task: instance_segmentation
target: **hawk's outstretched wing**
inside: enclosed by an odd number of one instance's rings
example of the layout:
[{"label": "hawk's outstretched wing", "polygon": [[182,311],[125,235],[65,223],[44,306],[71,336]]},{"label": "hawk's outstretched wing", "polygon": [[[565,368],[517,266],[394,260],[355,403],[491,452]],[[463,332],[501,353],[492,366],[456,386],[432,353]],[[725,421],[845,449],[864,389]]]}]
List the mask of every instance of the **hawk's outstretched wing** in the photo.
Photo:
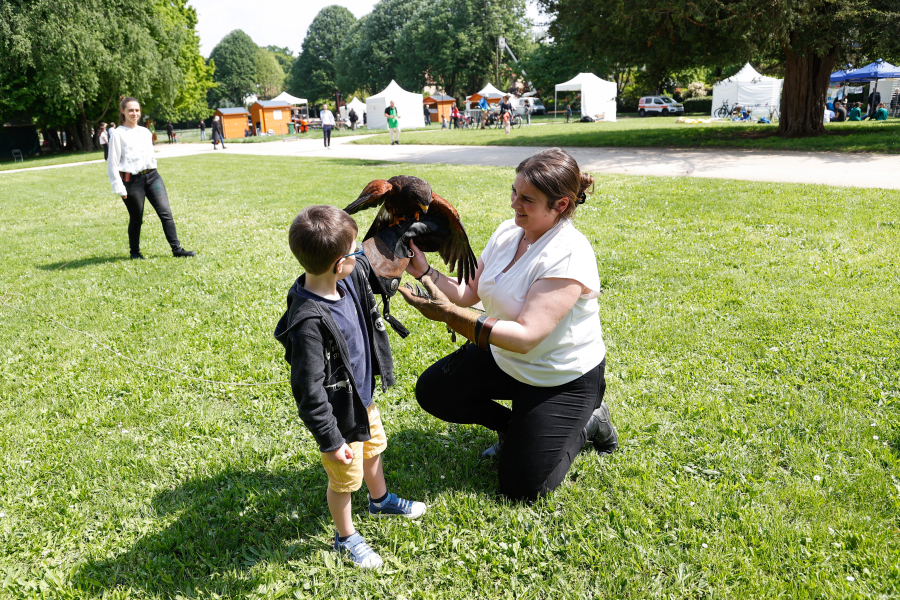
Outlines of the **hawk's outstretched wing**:
[{"label": "hawk's outstretched wing", "polygon": [[450,203],[435,193],[432,193],[432,200],[429,206],[428,214],[438,214],[446,218],[449,222],[451,234],[437,251],[441,257],[451,270],[457,271],[457,282],[467,282],[475,277],[477,262],[476,258],[471,248],[467,235],[456,210]]},{"label": "hawk's outstretched wing", "polygon": [[389,181],[383,180],[373,180],[366,186],[356,200],[344,209],[348,214],[353,214],[360,211],[379,206],[391,195],[395,192],[395,188]]}]

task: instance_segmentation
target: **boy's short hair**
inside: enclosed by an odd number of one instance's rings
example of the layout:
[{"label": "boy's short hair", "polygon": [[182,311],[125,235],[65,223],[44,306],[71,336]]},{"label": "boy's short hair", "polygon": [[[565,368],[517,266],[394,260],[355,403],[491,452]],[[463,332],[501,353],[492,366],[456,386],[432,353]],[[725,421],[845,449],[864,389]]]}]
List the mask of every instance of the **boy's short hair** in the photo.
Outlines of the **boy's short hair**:
[{"label": "boy's short hair", "polygon": [[315,205],[302,210],[295,218],[289,229],[289,245],[292,252],[306,271],[314,275],[319,275],[328,271],[340,257],[344,255],[357,236],[358,228],[352,217],[347,213],[333,206],[323,205]]}]

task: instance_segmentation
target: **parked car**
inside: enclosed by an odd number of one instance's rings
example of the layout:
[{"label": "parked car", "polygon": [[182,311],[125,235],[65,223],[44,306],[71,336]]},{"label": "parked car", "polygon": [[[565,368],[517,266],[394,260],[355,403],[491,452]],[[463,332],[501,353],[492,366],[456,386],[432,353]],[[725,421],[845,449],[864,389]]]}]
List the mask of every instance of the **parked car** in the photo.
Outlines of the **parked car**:
[{"label": "parked car", "polygon": [[528,100],[531,106],[533,115],[541,115],[546,114],[546,109],[539,97],[520,97],[513,100],[513,106],[517,113],[524,114],[524,104],[525,100]]},{"label": "parked car", "polygon": [[664,116],[671,114],[684,114],[684,108],[682,104],[669,97],[661,96],[647,96],[640,99],[638,107],[638,112],[641,117],[651,114],[658,114]]}]

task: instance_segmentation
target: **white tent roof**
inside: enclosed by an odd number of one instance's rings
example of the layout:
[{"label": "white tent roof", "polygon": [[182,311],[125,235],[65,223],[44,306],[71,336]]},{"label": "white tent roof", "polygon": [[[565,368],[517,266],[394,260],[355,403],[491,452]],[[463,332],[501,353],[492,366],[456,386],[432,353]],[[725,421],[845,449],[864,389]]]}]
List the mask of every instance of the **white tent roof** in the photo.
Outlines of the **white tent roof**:
[{"label": "white tent roof", "polygon": [[393,79],[388,86],[380,93],[366,98],[367,125],[368,129],[387,129],[387,122],[384,113],[392,100],[395,104],[399,118],[399,128],[421,126],[423,122],[423,95],[419,93],[408,92],[400,87]]},{"label": "white tent roof", "polygon": [[280,94],[272,99],[275,101],[284,101],[294,105],[308,104],[307,100],[293,96],[285,91]]},{"label": "white tent roof", "polygon": [[738,73],[715,84],[713,88],[712,114],[725,103],[730,107],[737,104],[755,109],[761,113],[768,112],[769,107],[779,105],[783,80],[764,76],[757,72],[748,62]]},{"label": "white tent roof", "polygon": [[362,113],[366,113],[366,104],[354,97],[344,106],[342,106],[340,110],[342,118],[349,118],[349,113],[351,109],[354,109],[361,120],[362,118]]},{"label": "white tent roof", "polygon": [[579,73],[575,78],[555,86],[556,94],[560,91],[577,91],[581,93],[582,115],[595,117],[601,113],[606,121],[616,121],[616,105],[617,87],[615,83],[604,80],[591,73]]}]

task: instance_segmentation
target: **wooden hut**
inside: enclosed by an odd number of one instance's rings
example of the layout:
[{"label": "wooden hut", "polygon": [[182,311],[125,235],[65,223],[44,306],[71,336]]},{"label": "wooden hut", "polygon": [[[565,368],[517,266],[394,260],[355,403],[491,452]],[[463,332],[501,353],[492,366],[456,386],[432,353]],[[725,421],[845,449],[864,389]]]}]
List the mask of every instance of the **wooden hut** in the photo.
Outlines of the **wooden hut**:
[{"label": "wooden hut", "polygon": [[258,101],[251,105],[250,110],[252,117],[252,121],[260,135],[264,135],[270,132],[277,135],[282,134],[288,134],[288,125],[291,121],[291,104],[285,101],[272,101]]},{"label": "wooden hut", "polygon": [[248,125],[248,118],[250,114],[245,108],[241,107],[235,108],[220,108],[216,110],[214,114],[219,117],[222,127],[223,134],[226,139],[237,138],[243,138]]},{"label": "wooden hut", "polygon": [[450,122],[452,108],[456,104],[456,100],[452,96],[437,93],[424,98],[423,103],[431,110],[430,117],[430,121],[434,123],[440,123],[445,116]]}]

